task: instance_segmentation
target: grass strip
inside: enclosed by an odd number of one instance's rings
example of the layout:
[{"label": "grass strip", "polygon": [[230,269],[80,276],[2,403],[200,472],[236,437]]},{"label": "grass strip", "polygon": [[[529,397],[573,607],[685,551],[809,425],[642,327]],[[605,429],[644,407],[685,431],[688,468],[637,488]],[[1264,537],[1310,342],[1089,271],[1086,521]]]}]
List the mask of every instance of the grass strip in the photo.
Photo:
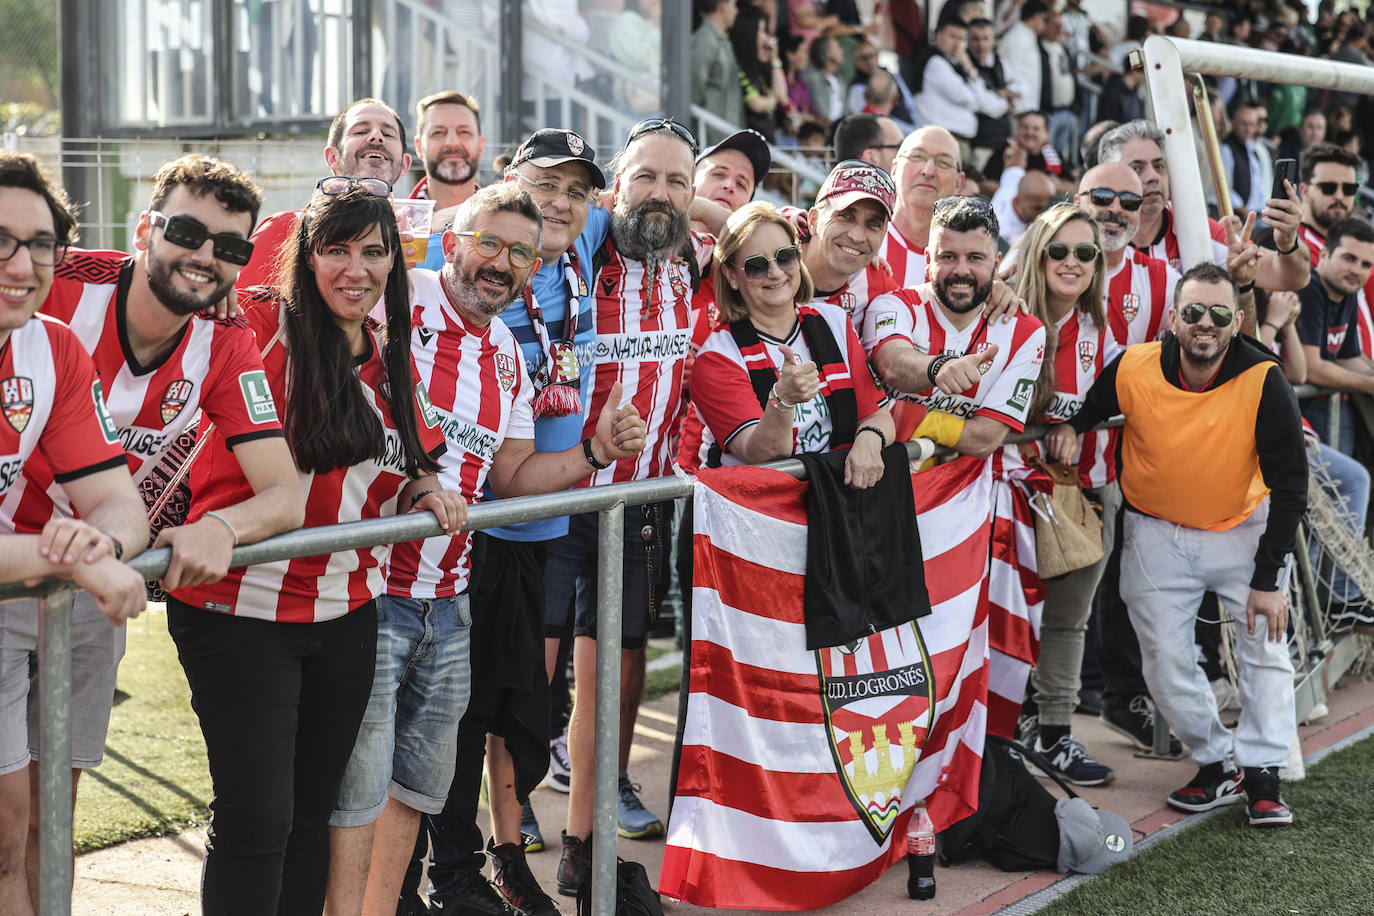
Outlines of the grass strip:
[{"label": "grass strip", "polygon": [[1374,771],[1374,736],[1332,754],[1308,770],[1305,781],[1284,785],[1283,796],[1295,814],[1293,827],[1256,829],[1247,825],[1243,805],[1237,805],[1082,884],[1041,911],[1044,916],[1091,916],[1169,914],[1240,916],[1247,914],[1368,914],[1374,911],[1374,871],[1369,862],[1374,845],[1374,822],[1358,799],[1367,799],[1370,773]]}]

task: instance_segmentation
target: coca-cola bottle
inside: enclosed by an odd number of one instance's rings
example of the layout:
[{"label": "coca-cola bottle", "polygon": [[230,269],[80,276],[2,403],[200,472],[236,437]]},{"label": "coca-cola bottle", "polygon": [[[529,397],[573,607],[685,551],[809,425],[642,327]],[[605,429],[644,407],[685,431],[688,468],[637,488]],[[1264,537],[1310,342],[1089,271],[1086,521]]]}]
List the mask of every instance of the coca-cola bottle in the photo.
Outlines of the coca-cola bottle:
[{"label": "coca-cola bottle", "polygon": [[936,886],[933,873],[936,848],[934,827],[923,800],[914,806],[909,822],[907,836],[908,894],[911,899],[927,900],[935,898]]}]

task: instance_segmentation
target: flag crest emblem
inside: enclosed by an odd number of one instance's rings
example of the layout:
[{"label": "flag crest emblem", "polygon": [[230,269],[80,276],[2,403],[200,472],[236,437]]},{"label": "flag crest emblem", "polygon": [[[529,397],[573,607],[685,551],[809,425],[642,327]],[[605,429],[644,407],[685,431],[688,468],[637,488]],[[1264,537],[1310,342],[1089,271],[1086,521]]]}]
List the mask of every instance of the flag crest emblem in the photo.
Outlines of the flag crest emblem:
[{"label": "flag crest emblem", "polygon": [[179,379],[169,384],[165,390],[160,403],[160,413],[163,424],[169,424],[176,418],[187,403],[191,395],[194,386],[192,382],[186,379]]}]

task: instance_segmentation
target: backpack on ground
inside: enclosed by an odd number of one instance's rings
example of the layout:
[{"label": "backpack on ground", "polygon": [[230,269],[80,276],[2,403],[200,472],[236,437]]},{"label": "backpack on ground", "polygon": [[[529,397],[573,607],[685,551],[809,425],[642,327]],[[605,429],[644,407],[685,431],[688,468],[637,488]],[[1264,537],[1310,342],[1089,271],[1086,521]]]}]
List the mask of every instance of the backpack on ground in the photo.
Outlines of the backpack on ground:
[{"label": "backpack on ground", "polygon": [[[646,869],[641,863],[617,859],[615,916],[665,916],[659,897],[650,883]],[[588,878],[579,889],[576,900],[576,916],[591,916],[592,909],[591,892],[592,881]]]}]

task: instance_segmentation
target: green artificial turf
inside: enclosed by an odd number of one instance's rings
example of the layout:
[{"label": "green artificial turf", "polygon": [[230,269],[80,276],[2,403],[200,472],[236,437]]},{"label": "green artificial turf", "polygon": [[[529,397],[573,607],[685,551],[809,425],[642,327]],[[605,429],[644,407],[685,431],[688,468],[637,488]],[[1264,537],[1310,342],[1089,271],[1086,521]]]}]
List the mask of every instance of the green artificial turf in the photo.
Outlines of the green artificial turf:
[{"label": "green artificial turf", "polygon": [[1366,916],[1374,911],[1374,818],[1370,818],[1370,780],[1374,770],[1374,736],[1331,755],[1309,769],[1305,780],[1283,786],[1284,798],[1294,812],[1295,824],[1287,828],[1252,828],[1245,822],[1243,806],[1237,805],[1082,884],[1040,912],[1046,916],[1090,916],[1166,914],[1241,916],[1248,914],[1294,914]]}]

